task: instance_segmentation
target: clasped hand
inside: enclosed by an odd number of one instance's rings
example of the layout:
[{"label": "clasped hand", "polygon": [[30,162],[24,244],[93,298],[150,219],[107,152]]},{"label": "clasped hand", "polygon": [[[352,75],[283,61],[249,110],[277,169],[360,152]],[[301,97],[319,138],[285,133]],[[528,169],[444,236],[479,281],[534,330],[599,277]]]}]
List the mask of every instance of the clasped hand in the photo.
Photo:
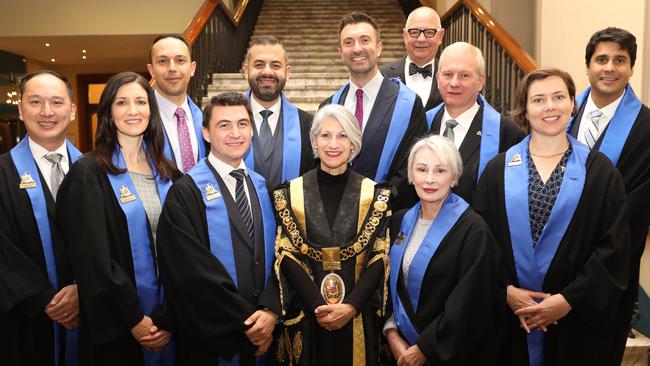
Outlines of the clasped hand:
[{"label": "clasped hand", "polygon": [[171,333],[167,331],[160,329],[153,324],[153,320],[149,316],[144,316],[142,320],[137,325],[132,328],[131,332],[134,337],[141,345],[144,348],[151,351],[162,351],[171,338]]},{"label": "clasped hand", "polygon": [[[561,293],[553,295],[546,293],[532,291],[520,288],[511,285],[507,287],[507,300],[508,304],[514,313],[519,319],[521,327],[528,333],[537,328],[546,333],[549,325],[556,324],[562,318],[567,315],[572,308]],[[542,299],[539,303],[535,300]]]},{"label": "clasped hand", "polygon": [[277,319],[277,315],[270,310],[265,309],[263,310],[258,310],[251,315],[244,323],[247,326],[251,326],[245,332],[245,334],[251,343],[257,347],[255,355],[257,357],[264,355],[271,344],[273,336],[273,332]]},{"label": "clasped hand", "polygon": [[330,331],[340,329],[352,319],[356,315],[357,311],[352,305],[344,303],[339,303],[341,304],[325,305],[318,306],[315,311],[316,320],[320,326]]},{"label": "clasped hand", "polygon": [[77,285],[73,284],[64,287],[57,293],[52,298],[45,308],[45,313],[53,320],[58,322],[67,329],[74,329],[79,327],[79,307]]}]

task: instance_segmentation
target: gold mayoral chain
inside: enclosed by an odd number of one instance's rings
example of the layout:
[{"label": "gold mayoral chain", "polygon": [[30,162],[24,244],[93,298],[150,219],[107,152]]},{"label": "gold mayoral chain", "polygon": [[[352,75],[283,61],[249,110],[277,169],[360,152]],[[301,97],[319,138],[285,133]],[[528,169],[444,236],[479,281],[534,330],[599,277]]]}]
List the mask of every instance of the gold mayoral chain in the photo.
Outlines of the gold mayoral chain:
[{"label": "gold mayoral chain", "polygon": [[373,206],[373,210],[369,214],[366,219],[361,231],[353,243],[343,248],[337,247],[328,247],[320,249],[315,249],[307,244],[306,240],[302,235],[291,212],[288,207],[288,203],[283,190],[278,190],[274,191],[274,201],[276,210],[281,220],[283,227],[288,234],[291,242],[301,253],[318,262],[323,262],[323,270],[328,271],[341,270],[341,262],[354,257],[364,251],[385,215],[388,208],[388,202],[390,195],[390,190],[386,189],[380,189]]}]

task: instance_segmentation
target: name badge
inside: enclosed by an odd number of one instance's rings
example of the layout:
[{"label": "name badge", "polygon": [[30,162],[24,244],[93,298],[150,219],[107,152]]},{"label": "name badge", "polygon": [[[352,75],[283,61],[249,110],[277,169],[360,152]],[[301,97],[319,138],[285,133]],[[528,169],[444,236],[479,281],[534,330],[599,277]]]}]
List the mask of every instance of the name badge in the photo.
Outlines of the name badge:
[{"label": "name badge", "polygon": [[25,172],[21,177],[21,181],[18,188],[22,189],[35,188],[37,187],[36,183],[31,176],[30,172]]},{"label": "name badge", "polygon": [[129,188],[124,185],[123,184],[120,188],[120,200],[122,204],[137,200],[134,194],[130,192]]},{"label": "name badge", "polygon": [[205,196],[208,201],[216,199],[221,197],[222,196],[220,192],[215,189],[210,183],[208,183],[205,188]]}]

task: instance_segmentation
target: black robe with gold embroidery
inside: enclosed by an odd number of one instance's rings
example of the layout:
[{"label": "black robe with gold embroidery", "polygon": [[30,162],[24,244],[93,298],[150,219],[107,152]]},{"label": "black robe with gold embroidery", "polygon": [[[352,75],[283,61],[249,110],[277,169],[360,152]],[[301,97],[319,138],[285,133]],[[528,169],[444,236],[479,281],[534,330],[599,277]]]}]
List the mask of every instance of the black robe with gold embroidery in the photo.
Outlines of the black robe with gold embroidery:
[{"label": "black robe with gold embroidery", "polygon": [[[376,365],[378,361],[379,336],[381,327],[379,316],[385,309],[388,242],[387,218],[390,211],[385,203],[389,194],[389,189],[350,171],[338,210],[331,229],[324,209],[323,200],[328,199],[320,194],[316,170],[312,170],[300,178],[291,181],[288,185],[280,186],[274,193],[275,208],[281,222],[282,231],[276,240],[276,257],[275,272],[280,280],[285,329],[279,340],[277,361],[284,364],[305,365]],[[341,270],[333,271],[342,278],[345,285],[345,294],[343,302],[353,305],[359,313],[340,330],[328,331],[319,326],[314,315],[315,308],[326,303],[320,292],[321,281],[332,270],[324,270],[322,261],[313,259],[315,253],[326,247],[338,247],[342,249],[356,243],[361,232],[360,228],[373,228],[366,247],[357,247],[356,254],[347,259],[341,249]],[[291,239],[291,235],[286,224],[288,212],[311,249],[304,255]],[[289,211],[282,209],[281,197],[285,197]]]}]

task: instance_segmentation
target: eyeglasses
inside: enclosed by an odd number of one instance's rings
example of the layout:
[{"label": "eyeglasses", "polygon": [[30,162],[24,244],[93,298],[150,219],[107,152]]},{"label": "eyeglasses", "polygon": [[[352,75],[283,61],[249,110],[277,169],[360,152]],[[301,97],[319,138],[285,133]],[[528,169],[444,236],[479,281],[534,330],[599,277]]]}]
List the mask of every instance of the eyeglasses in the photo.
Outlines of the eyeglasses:
[{"label": "eyeglasses", "polygon": [[440,29],[431,28],[429,29],[423,29],[411,28],[406,30],[410,37],[414,38],[418,38],[419,37],[422,32],[426,38],[433,38],[437,33]]}]

